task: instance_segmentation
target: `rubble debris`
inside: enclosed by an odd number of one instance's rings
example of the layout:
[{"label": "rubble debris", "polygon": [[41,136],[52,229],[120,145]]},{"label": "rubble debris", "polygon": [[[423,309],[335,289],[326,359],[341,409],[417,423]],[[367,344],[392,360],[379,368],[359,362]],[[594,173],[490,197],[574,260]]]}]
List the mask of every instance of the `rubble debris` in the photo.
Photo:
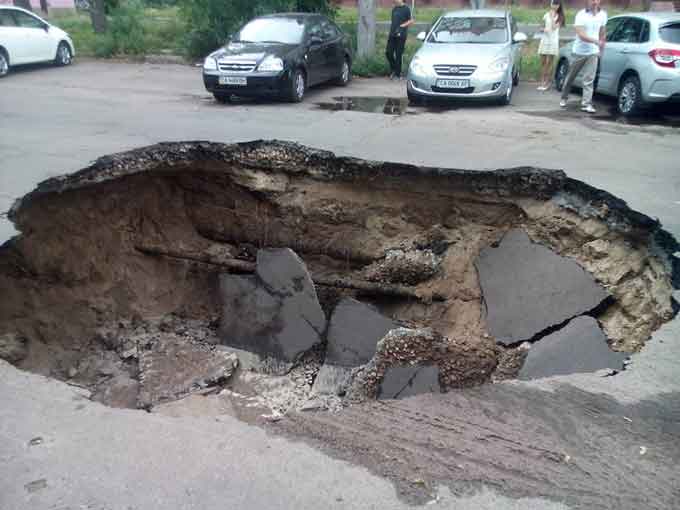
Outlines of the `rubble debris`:
[{"label": "rubble debris", "polygon": [[581,316],[570,321],[565,327],[533,344],[519,373],[519,378],[524,380],[576,373],[595,372],[601,369],[610,369],[621,370],[629,353],[612,351],[607,344],[606,338],[595,319],[588,316]]},{"label": "rubble debris", "polygon": [[375,356],[365,365],[353,373],[351,384],[348,389],[348,399],[353,400],[376,399],[386,373],[391,367],[409,365],[428,365],[437,368],[441,391],[477,385],[488,381],[497,364],[497,351],[492,339],[447,338],[429,328],[416,329],[398,328],[392,330],[378,343]]},{"label": "rubble debris", "polygon": [[148,409],[160,403],[178,399],[198,390],[212,386],[225,384],[238,366],[238,357],[221,346],[207,346],[199,344],[192,344],[171,335],[160,338],[147,349],[141,350],[139,354],[139,374],[140,389],[138,399],[138,407]]},{"label": "rubble debris", "polygon": [[252,352],[266,359],[279,360],[283,365],[274,372],[286,372],[302,354],[321,342],[325,329],[326,319],[317,297],[313,283],[302,260],[291,249],[258,250],[256,276],[221,275],[220,284],[223,306],[220,327],[220,337],[225,345]]},{"label": "rubble debris", "polygon": [[385,373],[379,389],[378,396],[379,399],[399,399],[426,393],[441,393],[439,382],[439,371],[437,367],[431,366],[426,366],[416,365],[414,366],[394,366],[389,368]]},{"label": "rubble debris", "polygon": [[478,271],[485,304],[485,318],[489,331],[500,344],[509,345],[532,339],[536,335],[567,320],[595,309],[609,296],[606,290],[596,283],[592,276],[575,262],[558,255],[548,248],[532,242],[524,231],[515,228],[504,236],[498,247],[491,246],[483,250],[475,262]]},{"label": "rubble debris", "polygon": [[327,336],[327,345],[325,361],[314,382],[313,391],[317,393],[336,395],[342,392],[349,381],[352,369],[368,363],[375,354],[378,342],[392,329],[397,328],[398,324],[380,314],[378,310],[371,306],[351,298],[345,298],[340,301],[335,308],[330,320]]},{"label": "rubble debris", "polygon": [[441,260],[432,250],[413,250],[391,249],[386,252],[384,260],[373,263],[364,270],[367,280],[410,285],[414,285],[430,279],[437,273]]},{"label": "rubble debris", "polygon": [[15,333],[7,333],[0,336],[0,359],[3,359],[11,363],[17,363],[23,360],[28,354],[27,339],[24,337]]}]

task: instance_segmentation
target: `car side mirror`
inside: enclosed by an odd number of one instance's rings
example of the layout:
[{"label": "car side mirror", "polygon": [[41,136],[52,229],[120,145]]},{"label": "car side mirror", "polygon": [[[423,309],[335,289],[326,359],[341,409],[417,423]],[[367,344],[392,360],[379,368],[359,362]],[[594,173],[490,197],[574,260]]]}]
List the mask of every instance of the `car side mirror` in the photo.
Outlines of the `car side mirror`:
[{"label": "car side mirror", "polygon": [[418,33],[417,38],[420,41],[425,41],[427,34],[427,33],[423,31],[423,32]]},{"label": "car side mirror", "polygon": [[527,35],[521,32],[517,32],[514,36],[513,38],[513,42],[516,43],[521,43],[527,41]]}]

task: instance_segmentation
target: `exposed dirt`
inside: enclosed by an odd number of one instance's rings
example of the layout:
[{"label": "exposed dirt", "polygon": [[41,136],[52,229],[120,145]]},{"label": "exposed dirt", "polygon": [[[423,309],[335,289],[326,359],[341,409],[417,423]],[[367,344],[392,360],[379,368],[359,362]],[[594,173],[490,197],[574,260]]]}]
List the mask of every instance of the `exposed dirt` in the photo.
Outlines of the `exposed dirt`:
[{"label": "exposed dirt", "polygon": [[624,202],[555,171],[522,168],[492,172],[475,172],[417,167],[344,158],[286,143],[266,142],[226,145],[199,142],[163,144],[103,158],[79,173],[46,181],[12,208],[10,217],[22,234],[0,248],[0,289],[11,298],[0,301],[0,334],[11,333],[27,340],[27,352],[19,367],[62,378],[91,353],[90,343],[97,328],[120,320],[143,321],[173,313],[187,320],[210,321],[219,314],[218,275],[225,272],[251,273],[258,247],[291,247],[307,264],[327,313],[343,294],[373,303],[381,312],[410,327],[430,327],[453,345],[464,344],[487,360],[451,388],[489,381],[500,356],[501,378],[511,377],[518,360],[503,353],[488,336],[481,312],[481,294],[473,262],[482,248],[497,242],[511,228],[523,228],[535,240],[585,266],[616,300],[599,318],[616,349],[638,350],[657,328],[672,317],[671,255],[678,246],[656,221],[629,209]]}]

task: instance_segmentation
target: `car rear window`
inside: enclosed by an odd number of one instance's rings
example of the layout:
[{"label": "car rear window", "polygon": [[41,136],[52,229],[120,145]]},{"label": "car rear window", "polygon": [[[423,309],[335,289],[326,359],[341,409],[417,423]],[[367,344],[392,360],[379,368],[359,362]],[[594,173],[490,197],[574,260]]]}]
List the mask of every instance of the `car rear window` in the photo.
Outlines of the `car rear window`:
[{"label": "car rear window", "polygon": [[663,41],[676,44],[680,44],[680,23],[673,23],[660,27],[659,32],[660,36]]},{"label": "car rear window", "polygon": [[506,19],[501,17],[446,17],[440,19],[432,31],[428,42],[441,43],[469,43],[498,44],[507,42],[508,38],[507,23]]}]

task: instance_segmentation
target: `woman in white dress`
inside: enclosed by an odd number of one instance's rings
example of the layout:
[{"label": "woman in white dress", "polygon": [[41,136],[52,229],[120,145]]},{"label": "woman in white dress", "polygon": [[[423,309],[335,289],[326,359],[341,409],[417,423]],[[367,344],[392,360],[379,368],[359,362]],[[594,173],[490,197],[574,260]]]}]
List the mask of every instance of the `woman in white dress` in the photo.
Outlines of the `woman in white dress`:
[{"label": "woman in white dress", "polygon": [[559,52],[559,29],[564,26],[565,22],[564,12],[561,0],[551,0],[550,9],[543,17],[544,26],[541,30],[542,34],[538,50],[541,60],[542,71],[541,76],[541,82],[537,90],[545,91],[549,89],[552,81],[554,61]]}]

